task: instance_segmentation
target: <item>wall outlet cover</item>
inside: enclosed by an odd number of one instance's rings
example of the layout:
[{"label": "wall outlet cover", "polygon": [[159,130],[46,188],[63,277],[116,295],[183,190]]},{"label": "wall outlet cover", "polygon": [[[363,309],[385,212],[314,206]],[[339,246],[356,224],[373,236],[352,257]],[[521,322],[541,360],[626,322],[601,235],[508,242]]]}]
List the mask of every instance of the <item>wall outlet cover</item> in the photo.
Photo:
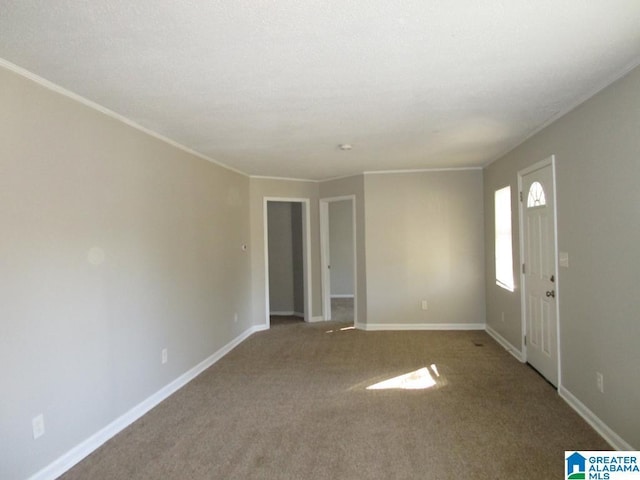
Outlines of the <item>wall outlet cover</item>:
[{"label": "wall outlet cover", "polygon": [[599,372],[596,372],[596,385],[598,390],[602,393],[604,393],[604,381],[603,374]]},{"label": "wall outlet cover", "polygon": [[44,419],[43,414],[40,414],[32,419],[33,439],[37,439],[44,435],[45,431]]}]

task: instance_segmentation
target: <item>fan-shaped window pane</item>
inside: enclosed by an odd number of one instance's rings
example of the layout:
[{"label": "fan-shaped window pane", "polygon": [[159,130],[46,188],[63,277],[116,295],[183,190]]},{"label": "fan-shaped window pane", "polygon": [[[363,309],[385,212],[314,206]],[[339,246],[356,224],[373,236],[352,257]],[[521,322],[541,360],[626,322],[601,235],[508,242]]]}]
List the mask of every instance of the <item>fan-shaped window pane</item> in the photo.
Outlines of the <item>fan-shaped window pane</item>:
[{"label": "fan-shaped window pane", "polygon": [[536,181],[531,184],[528,195],[527,202],[527,208],[542,206],[546,205],[546,200],[544,190],[541,184]]}]

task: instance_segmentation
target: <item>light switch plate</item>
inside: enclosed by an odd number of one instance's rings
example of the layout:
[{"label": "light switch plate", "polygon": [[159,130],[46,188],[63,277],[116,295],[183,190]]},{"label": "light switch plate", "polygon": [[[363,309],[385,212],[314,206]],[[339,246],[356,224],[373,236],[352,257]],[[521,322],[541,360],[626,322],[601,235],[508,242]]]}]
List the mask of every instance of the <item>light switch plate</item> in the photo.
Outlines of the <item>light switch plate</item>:
[{"label": "light switch plate", "polygon": [[568,268],[569,266],[569,256],[567,252],[559,252],[559,266],[562,267]]}]

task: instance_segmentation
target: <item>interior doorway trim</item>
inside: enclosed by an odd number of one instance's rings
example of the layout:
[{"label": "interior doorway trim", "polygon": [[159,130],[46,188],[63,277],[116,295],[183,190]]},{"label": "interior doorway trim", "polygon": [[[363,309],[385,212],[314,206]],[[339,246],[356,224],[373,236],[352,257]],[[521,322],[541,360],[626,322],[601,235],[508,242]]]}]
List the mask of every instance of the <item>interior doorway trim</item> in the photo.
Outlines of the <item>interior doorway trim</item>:
[{"label": "interior doorway trim", "polygon": [[268,202],[279,202],[298,203],[302,204],[302,218],[303,230],[302,247],[303,251],[304,305],[304,322],[311,322],[312,302],[311,267],[310,241],[311,237],[310,232],[311,228],[310,223],[310,198],[273,197],[263,197],[263,226],[264,248],[265,282],[265,326],[270,329],[269,269],[268,223]]},{"label": "interior doorway trim", "polygon": [[527,362],[527,346],[524,340],[527,330],[529,320],[527,314],[526,302],[525,275],[523,271],[522,266],[525,256],[524,227],[524,218],[526,202],[526,195],[523,191],[523,177],[530,173],[545,167],[551,166],[552,188],[554,200],[553,209],[554,220],[553,225],[553,242],[555,250],[554,263],[554,268],[556,273],[555,284],[555,303],[557,346],[557,388],[560,389],[562,385],[561,350],[560,324],[561,320],[559,306],[561,294],[561,275],[559,274],[557,222],[558,218],[557,211],[558,201],[556,185],[556,168],[555,155],[552,155],[541,161],[537,162],[522,170],[518,171],[517,178],[519,195],[524,196],[518,201],[519,223],[519,234],[520,264],[517,269],[520,271],[522,334],[522,357],[523,361]]},{"label": "interior doorway trim", "polygon": [[353,264],[353,287],[354,291],[353,299],[354,325],[358,325],[358,316],[357,303],[358,294],[357,269],[356,206],[356,195],[346,195],[344,196],[328,197],[320,199],[319,203],[320,219],[320,234],[322,297],[323,317],[325,321],[331,320],[331,306],[330,273],[329,269],[330,263],[329,240],[329,204],[333,202],[344,201],[351,201],[352,212]]}]

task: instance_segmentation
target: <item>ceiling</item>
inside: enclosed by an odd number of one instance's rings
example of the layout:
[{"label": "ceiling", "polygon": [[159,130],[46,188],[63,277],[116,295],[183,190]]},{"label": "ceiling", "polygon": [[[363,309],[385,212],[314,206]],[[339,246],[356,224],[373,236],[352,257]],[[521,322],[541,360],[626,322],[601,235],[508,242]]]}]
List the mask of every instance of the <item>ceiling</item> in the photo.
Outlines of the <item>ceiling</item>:
[{"label": "ceiling", "polygon": [[[640,2],[636,0],[486,0],[410,0],[393,2],[376,0],[90,0],[0,0],[0,57],[208,157],[248,174],[320,180],[370,171],[414,169],[480,167],[513,148],[535,132],[640,63]],[[345,143],[353,145],[347,152],[337,147]]]}]

